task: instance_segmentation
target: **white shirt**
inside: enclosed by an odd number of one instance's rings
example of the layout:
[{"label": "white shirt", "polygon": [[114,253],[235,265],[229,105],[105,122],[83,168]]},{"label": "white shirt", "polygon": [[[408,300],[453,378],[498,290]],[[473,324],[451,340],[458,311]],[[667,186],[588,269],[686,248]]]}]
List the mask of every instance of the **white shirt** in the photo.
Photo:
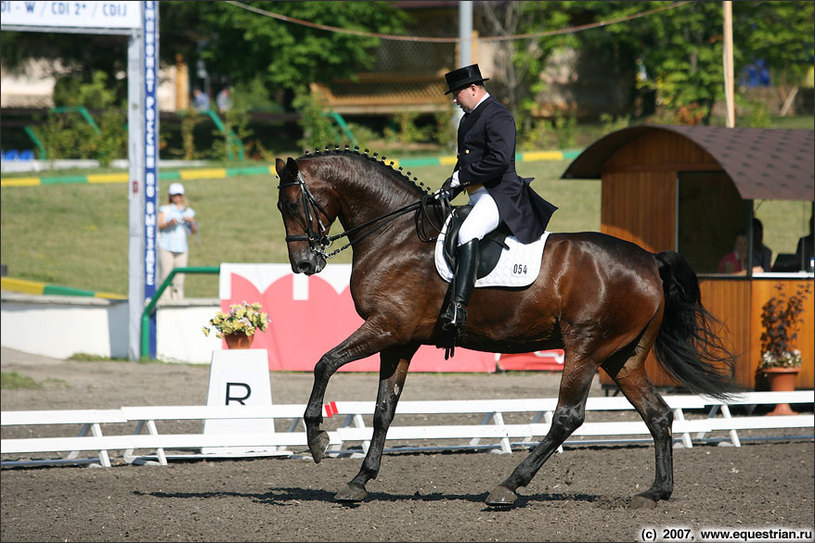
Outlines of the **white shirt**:
[{"label": "white shirt", "polygon": [[[169,221],[173,224],[163,230],[159,230],[158,241],[158,245],[162,249],[176,253],[184,253],[188,251],[187,235],[189,231],[189,227],[186,222],[183,222],[183,218],[187,217],[191,218],[195,217],[195,211],[191,208],[178,209],[174,204],[160,205],[159,212],[164,214],[165,220]],[[183,224],[178,222],[182,220]]]},{"label": "white shirt", "polygon": [[490,97],[490,96],[489,92],[485,92],[484,96],[480,99],[480,100],[473,108],[471,112],[478,108],[486,99]]}]

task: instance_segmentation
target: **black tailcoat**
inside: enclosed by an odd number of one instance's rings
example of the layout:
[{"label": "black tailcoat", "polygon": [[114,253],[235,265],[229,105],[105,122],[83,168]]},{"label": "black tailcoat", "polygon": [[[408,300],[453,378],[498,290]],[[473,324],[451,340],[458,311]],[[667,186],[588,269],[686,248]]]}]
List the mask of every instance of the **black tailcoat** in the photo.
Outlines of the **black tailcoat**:
[{"label": "black tailcoat", "polygon": [[458,160],[454,169],[459,171],[459,178],[463,185],[483,184],[496,202],[501,218],[508,226],[515,237],[522,243],[529,243],[537,240],[543,233],[556,207],[539,196],[529,185],[530,180],[518,177],[515,167],[516,126],[511,113],[491,95],[472,112],[464,115],[458,129]]}]

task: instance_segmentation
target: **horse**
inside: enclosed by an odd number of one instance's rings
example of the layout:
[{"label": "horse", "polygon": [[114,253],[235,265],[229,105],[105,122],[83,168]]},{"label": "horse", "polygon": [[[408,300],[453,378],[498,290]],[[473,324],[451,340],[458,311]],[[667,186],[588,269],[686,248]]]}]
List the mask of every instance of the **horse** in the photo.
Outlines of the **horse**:
[{"label": "horse", "polygon": [[[516,489],[526,486],[554,451],[584,422],[586,400],[595,374],[601,366],[637,410],[653,437],[655,452],[655,478],[649,489],[630,498],[634,508],[653,507],[673,492],[672,412],[646,375],[644,362],[652,346],[662,367],[692,392],[725,398],[737,389],[732,382],[734,359],[715,332],[719,322],[702,306],[697,275],[678,252],[651,253],[631,242],[597,232],[551,233],[547,239],[538,276],[527,288],[476,288],[471,297],[468,319],[454,344],[485,352],[518,353],[560,348],[565,354],[556,409],[548,432],[511,474],[487,495],[487,506],[512,507],[517,499]],[[321,429],[323,399],[330,377],[344,364],[380,353],[379,381],[370,446],[359,471],[334,497],[339,502],[361,502],[367,497],[366,483],[379,474],[384,443],[408,374],[409,362],[421,344],[443,346],[446,333],[437,322],[448,287],[434,267],[432,238],[426,230],[438,230],[434,217],[445,216],[445,202],[378,154],[338,148],[274,162],[279,181],[277,206],[284,222],[289,260],[294,273],[317,274],[326,266],[326,259],[351,246],[352,250],[351,295],[364,324],[315,362],[313,387],[304,414],[308,448],[316,464],[324,458],[329,442],[327,431]],[[347,243],[329,254],[329,245],[345,236]],[[330,226],[337,220],[345,231],[329,236]]]}]

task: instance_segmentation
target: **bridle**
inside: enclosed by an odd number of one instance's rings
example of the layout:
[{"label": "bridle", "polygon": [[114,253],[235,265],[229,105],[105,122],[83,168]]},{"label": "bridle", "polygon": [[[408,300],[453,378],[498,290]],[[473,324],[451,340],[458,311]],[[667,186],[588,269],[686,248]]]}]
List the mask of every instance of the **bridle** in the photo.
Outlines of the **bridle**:
[{"label": "bridle", "polygon": [[[437,238],[426,235],[424,223],[428,223],[438,233],[441,229],[441,225],[437,226],[432,221],[428,212],[428,202],[433,195],[427,193],[418,201],[385,214],[333,236],[328,235],[328,230],[320,217],[321,213],[327,220],[328,216],[324,209],[315,198],[307,186],[299,170],[294,181],[279,183],[278,189],[299,185],[303,207],[305,211],[306,234],[290,235],[285,236],[285,242],[308,241],[310,250],[326,259],[332,258],[344,250],[405,214],[416,211],[416,219],[417,234],[422,241],[432,241]],[[334,241],[348,236],[349,242],[330,253],[326,250],[332,245]],[[350,236],[360,230],[370,226],[374,226],[352,241]],[[445,211],[450,202],[442,201],[442,222],[445,215]],[[313,228],[316,221],[317,229]]]},{"label": "bridle", "polygon": [[[305,183],[299,171],[294,182],[279,183],[278,189],[296,185],[300,187],[302,203],[305,213],[306,234],[296,235],[288,235],[284,238],[286,242],[301,241],[308,241],[310,249],[314,252],[325,256],[325,250],[337,237],[328,236],[328,230],[325,226],[320,218],[320,213],[327,218],[327,214],[321,205],[316,200]],[[313,226],[315,218],[317,223],[319,231],[316,231]]]}]

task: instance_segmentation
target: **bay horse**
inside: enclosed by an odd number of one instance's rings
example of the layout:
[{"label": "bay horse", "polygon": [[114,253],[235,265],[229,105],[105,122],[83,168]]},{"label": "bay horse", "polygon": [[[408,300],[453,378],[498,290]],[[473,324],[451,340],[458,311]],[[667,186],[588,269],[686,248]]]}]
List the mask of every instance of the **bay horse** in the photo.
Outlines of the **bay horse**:
[{"label": "bay horse", "polygon": [[[469,317],[455,344],[485,352],[518,353],[560,348],[565,352],[557,406],[549,431],[505,480],[487,496],[486,505],[509,507],[517,500],[516,488],[526,486],[548,458],[584,422],[585,404],[595,372],[602,366],[639,413],[653,437],[655,449],[655,478],[651,487],[631,499],[632,507],[654,507],[657,501],[670,498],[673,490],[672,427],[673,415],[646,375],[644,363],[652,345],[662,366],[692,392],[722,398],[732,392],[733,359],[714,332],[716,321],[701,305],[697,275],[678,252],[651,253],[633,243],[596,232],[551,233],[545,245],[540,273],[528,288],[475,288],[469,306]],[[364,324],[315,363],[313,386],[304,415],[309,450],[316,464],[323,459],[330,439],[321,427],[324,396],[330,377],[344,364],[380,353],[379,383],[370,446],[357,475],[334,496],[340,502],[360,502],[367,496],[366,483],[378,475],[385,439],[407,376],[410,360],[421,344],[442,345],[445,335],[437,321],[448,286],[434,269],[434,246],[421,234],[427,221],[440,214],[443,203],[380,157],[338,148],[296,158],[276,159],[276,170],[280,181],[277,206],[283,218],[290,264],[294,273],[317,274],[325,267],[329,243],[345,236],[353,249],[350,292]],[[329,228],[337,219],[345,232],[330,237]]]}]

